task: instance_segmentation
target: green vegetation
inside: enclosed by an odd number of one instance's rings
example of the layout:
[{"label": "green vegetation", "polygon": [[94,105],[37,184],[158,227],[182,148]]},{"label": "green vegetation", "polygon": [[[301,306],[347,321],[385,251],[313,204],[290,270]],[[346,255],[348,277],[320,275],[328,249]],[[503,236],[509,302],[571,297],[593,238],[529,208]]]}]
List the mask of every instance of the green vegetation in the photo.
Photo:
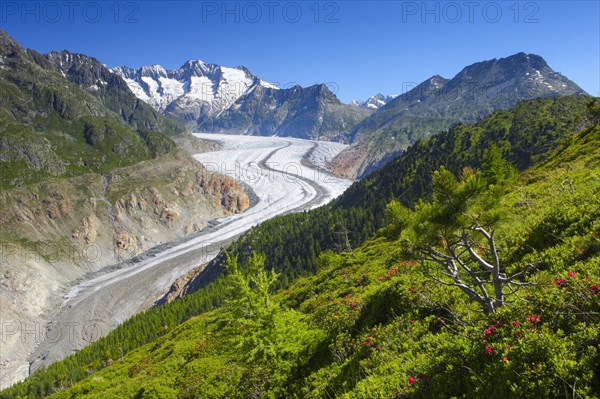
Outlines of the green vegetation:
[{"label": "green vegetation", "polygon": [[[504,158],[521,171],[543,160],[548,153],[578,129],[580,120],[586,116],[586,105],[591,99],[586,96],[569,96],[522,101],[510,110],[494,113],[479,123],[471,125],[457,125],[448,131],[435,136],[428,140],[418,142],[383,168],[353,185],[340,197],[328,205],[309,212],[274,218],[249,231],[231,246],[231,252],[243,262],[255,251],[269,254],[265,262],[268,269],[276,269],[280,274],[280,289],[299,276],[315,273],[318,255],[325,250],[347,250],[346,235],[351,248],[358,246],[387,224],[385,210],[389,201],[396,200],[406,206],[412,207],[417,201],[431,197],[433,172],[443,166],[456,175],[460,174],[464,167],[481,168],[482,164],[497,162],[492,158]],[[490,165],[490,173],[508,173],[505,179],[510,179],[511,171],[493,170],[504,167],[500,164],[495,166]]]},{"label": "green vegetation", "polygon": [[[384,168],[356,184],[334,203],[313,211],[275,218],[249,231],[231,247],[228,273],[223,262],[215,264],[201,291],[131,318],[103,339],[0,393],[0,398],[78,397],[195,398],[296,397],[300,398],[455,397],[600,397],[599,315],[600,311],[600,127],[593,127],[574,135],[585,123],[598,125],[598,102],[584,95],[523,101],[508,111],[498,112],[473,125],[456,125],[446,132],[415,144]],[[48,59],[32,51],[25,52],[0,30],[0,92],[0,188],[9,189],[50,179],[102,174],[171,152],[175,146],[169,137],[181,129],[136,99],[118,79],[94,90],[86,86],[89,75],[62,77]],[[36,243],[13,237],[6,231],[1,236],[32,248]],[[450,259],[461,266],[461,275],[447,267]]]},{"label": "green vegetation", "polygon": [[524,283],[517,282],[535,263],[525,265],[523,269],[511,275],[507,275],[495,231],[503,216],[497,211],[497,205],[502,193],[501,188],[483,177],[488,174],[495,183],[499,178],[496,174],[475,172],[471,169],[464,169],[459,183],[452,174],[443,167],[433,175],[434,199],[431,203],[419,202],[414,211],[401,206],[398,202],[392,201],[388,207],[391,224],[400,236],[403,246],[409,254],[420,261],[426,274],[440,284],[459,288],[471,300],[475,301],[485,314],[498,313],[499,308],[505,304],[506,296],[517,295],[517,291]]},{"label": "green vegetation", "polygon": [[588,103],[587,104],[587,118],[586,118],[590,124],[595,125],[599,125],[600,123],[600,104],[596,98],[593,99],[593,100]]},{"label": "green vegetation", "polygon": [[[269,290],[277,275],[262,268],[264,256],[254,254],[242,268],[230,260],[230,273],[224,286],[229,298],[223,307],[190,319],[149,344],[111,361],[109,366],[72,386],[66,379],[62,388],[55,384],[55,398],[97,398],[120,397],[155,398],[282,398],[384,398],[397,397],[600,398],[600,272],[600,127],[595,126],[572,137],[543,162],[522,172],[515,180],[502,186],[492,185],[478,172],[467,170],[459,181],[445,170],[438,171],[434,180],[435,193],[432,201],[423,201],[413,209],[390,209],[391,223],[353,252],[335,253],[327,250],[317,259],[317,274],[299,279],[287,289],[272,295]],[[427,206],[437,208],[453,226],[461,226],[481,209],[490,217],[475,220],[493,222],[495,240],[504,269],[510,273],[521,271],[525,263],[538,262],[537,266],[514,280],[523,283],[517,296],[507,296],[504,304],[493,312],[481,312],[476,303],[457,288],[440,284],[431,278],[426,262],[407,244],[420,224],[412,223]],[[440,252],[449,248],[442,240],[429,240],[426,244]],[[471,199],[455,208],[453,197],[468,194]],[[17,397],[21,385],[1,393],[7,397]],[[436,219],[430,215],[424,225],[427,230]],[[436,224],[431,236],[444,237]],[[485,200],[490,190],[496,192],[495,200]],[[488,253],[489,248],[476,249],[482,257]],[[482,283],[491,290],[492,282]]]},{"label": "green vegetation", "polygon": [[[570,138],[576,117],[583,117],[588,98],[530,100],[507,113],[499,113],[472,127],[459,126],[429,141],[472,144],[444,145],[438,153],[425,141],[411,150],[374,176],[353,186],[353,195],[364,195],[375,188],[385,193],[378,202],[399,198],[380,222],[385,227],[354,251],[337,253],[326,249],[339,245],[343,231],[337,228],[339,214],[340,204],[353,202],[346,194],[328,209],[333,210],[319,230],[309,224],[322,210],[278,218],[262,225],[239,242],[261,235],[269,239],[252,241],[254,252],[237,242],[231,254],[244,268],[233,267],[197,293],[134,317],[100,341],[1,393],[0,397],[40,397],[56,392],[58,397],[365,397],[600,397],[597,325],[600,321],[600,217],[600,127],[591,128]],[[528,270],[514,279],[519,288],[516,295],[505,285],[502,305],[487,314],[461,289],[438,284],[410,244],[420,226],[414,223],[420,210],[438,206],[457,227],[477,219],[472,217],[485,209],[485,227],[492,226],[502,268],[509,276]],[[445,166],[456,175],[466,166],[478,166],[484,164],[482,172],[466,171],[464,182],[458,182],[446,171],[437,172],[456,195],[470,178],[476,180],[474,194],[466,204],[452,202],[440,207],[444,184],[413,186],[427,193],[419,205],[406,201],[407,196],[391,195],[381,182],[404,175],[397,170],[412,170],[413,181],[422,179],[420,172]],[[480,125],[500,120],[514,123],[520,107],[524,117],[520,123],[527,140],[509,127],[511,142],[526,143],[534,140],[532,132],[553,142],[546,150],[563,143],[556,152],[530,151],[526,160],[514,161],[522,172],[517,176],[505,159],[526,152],[519,144],[509,148]],[[289,285],[284,276],[306,275],[265,302],[269,286]],[[439,251],[448,249],[433,238],[442,225],[430,217],[426,222],[435,227],[426,244]],[[570,117],[554,116],[555,124],[530,118],[527,125],[524,114],[543,115],[550,121],[552,108]],[[307,231],[320,232],[322,239],[315,235],[309,252],[304,252],[301,235]],[[469,242],[484,244],[474,252],[489,258],[482,235],[474,233]],[[465,148],[475,156],[461,167],[456,148]],[[222,304],[228,292],[230,300],[225,306],[179,325],[183,320]],[[357,205],[346,213],[358,220],[368,213]],[[431,151],[448,163],[436,160],[426,167]],[[267,270],[278,270],[279,281],[260,267],[263,261]],[[280,261],[287,255],[288,263],[270,264],[272,256]],[[277,244],[267,252],[267,240]],[[279,232],[294,234],[276,238]],[[490,282],[482,283],[492,293]],[[265,259],[255,253],[269,253]],[[251,303],[258,311],[248,311]]]}]

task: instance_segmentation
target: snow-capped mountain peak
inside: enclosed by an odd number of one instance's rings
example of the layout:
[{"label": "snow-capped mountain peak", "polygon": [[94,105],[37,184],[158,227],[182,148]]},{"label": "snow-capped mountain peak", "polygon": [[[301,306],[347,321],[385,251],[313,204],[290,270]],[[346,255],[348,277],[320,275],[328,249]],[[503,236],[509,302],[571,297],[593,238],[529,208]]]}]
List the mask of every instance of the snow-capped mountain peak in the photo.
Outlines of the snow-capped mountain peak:
[{"label": "snow-capped mountain peak", "polygon": [[261,80],[260,79],[259,84],[264,87],[272,89],[279,90],[279,87],[276,85],[272,83]]},{"label": "snow-capped mountain peak", "polygon": [[372,96],[368,99],[366,101],[356,100],[351,101],[350,105],[356,106],[364,108],[375,109],[379,109],[387,103],[398,96],[396,95],[384,95],[379,93]]},{"label": "snow-capped mountain peak", "polygon": [[252,90],[257,85],[276,88],[273,84],[262,81],[244,67],[231,68],[214,64],[208,64],[198,60],[191,60],[186,62],[178,69],[166,70],[160,65],[145,66],[135,69],[122,66],[111,70],[122,77],[137,97],[148,103],[157,110],[163,112],[167,107],[178,108],[188,120],[196,119],[201,113],[209,115],[218,114],[232,105],[238,98]]},{"label": "snow-capped mountain peak", "polygon": [[167,76],[167,72],[166,71],[162,66],[158,65],[153,65],[149,66],[144,66],[140,68],[140,74],[144,76],[162,77],[166,77]]},{"label": "snow-capped mountain peak", "polygon": [[181,67],[188,65],[201,65],[205,64],[204,61],[197,59],[195,60],[190,60],[186,61],[186,63]]},{"label": "snow-capped mountain peak", "polygon": [[304,88],[298,85],[287,88],[280,88],[275,84],[262,80],[243,66],[229,67],[197,61],[186,61],[179,69],[167,70],[157,65],[134,69],[126,67],[116,67],[112,71],[122,77],[137,97],[153,106],[157,111],[182,123],[190,129],[205,132],[223,132],[241,134],[280,135],[315,139],[341,137],[346,131],[371,113],[370,109],[352,107],[341,103],[325,84],[317,84]]}]

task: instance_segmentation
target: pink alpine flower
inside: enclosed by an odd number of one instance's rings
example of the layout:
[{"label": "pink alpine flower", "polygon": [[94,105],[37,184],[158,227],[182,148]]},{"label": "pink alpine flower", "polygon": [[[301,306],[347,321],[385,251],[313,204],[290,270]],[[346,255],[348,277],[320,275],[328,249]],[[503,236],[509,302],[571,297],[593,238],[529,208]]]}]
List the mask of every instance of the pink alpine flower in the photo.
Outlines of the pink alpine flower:
[{"label": "pink alpine flower", "polygon": [[490,325],[484,332],[484,336],[488,336],[492,334],[496,329],[496,328],[494,325]]},{"label": "pink alpine flower", "polygon": [[411,384],[411,385],[415,383],[416,380],[415,377],[411,376],[407,378],[409,379],[408,380],[409,384]]},{"label": "pink alpine flower", "polygon": [[485,347],[485,351],[489,354],[492,354],[493,350],[493,349],[492,345],[488,345]]}]

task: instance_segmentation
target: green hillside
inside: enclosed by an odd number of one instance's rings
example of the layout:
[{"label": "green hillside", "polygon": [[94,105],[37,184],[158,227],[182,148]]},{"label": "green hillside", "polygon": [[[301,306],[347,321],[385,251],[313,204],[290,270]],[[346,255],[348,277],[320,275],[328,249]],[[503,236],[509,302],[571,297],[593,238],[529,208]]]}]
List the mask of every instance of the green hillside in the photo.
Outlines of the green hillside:
[{"label": "green hillside", "polygon": [[[399,218],[351,253],[326,252],[319,258],[317,275],[299,279],[287,289],[269,297],[268,288],[276,276],[264,271],[261,256],[253,256],[244,268],[230,267],[228,301],[224,307],[190,319],[154,342],[117,359],[108,359],[109,366],[70,388],[67,375],[54,397],[59,398],[104,398],[115,397],[148,398],[330,398],[452,397],[511,398],[600,397],[600,356],[599,351],[600,295],[600,126],[578,133],[543,162],[504,184],[490,184],[489,174],[467,171],[462,181],[437,179],[435,203],[421,203],[418,208],[447,202],[439,196],[446,184],[458,190],[470,187],[472,175],[484,183],[476,197],[484,200],[489,193],[501,194],[496,201],[468,202],[460,211],[446,213],[450,217],[493,211],[496,242],[504,269],[514,272],[535,261],[537,266],[517,280],[521,285],[518,296],[505,292],[508,301],[495,313],[485,314],[457,288],[435,283],[406,241],[407,226]],[[445,246],[432,243],[434,249],[443,253]],[[481,247],[479,255],[486,257],[488,250]]]},{"label": "green hillside", "polygon": [[[340,215],[353,215],[358,220],[365,215],[379,221],[368,229],[393,223],[352,252],[335,253],[325,250],[337,245],[338,231],[322,230],[323,237],[309,236],[315,246],[304,252],[301,244],[283,247],[280,240],[299,241],[298,235],[285,235],[291,228],[298,234],[318,230],[317,216],[323,209],[271,220],[244,237],[232,252],[246,265],[254,252],[267,252],[266,268],[281,271],[278,281],[269,281],[277,288],[299,274],[308,275],[271,298],[269,309],[261,309],[260,293],[252,292],[255,303],[251,313],[239,298],[222,308],[178,325],[187,318],[223,304],[233,277],[219,277],[197,293],[132,318],[104,339],[10,389],[0,393],[0,397],[39,397],[64,389],[80,379],[86,380],[63,392],[60,397],[78,397],[87,391],[91,397],[392,397],[506,397],[599,396],[598,330],[599,239],[599,127],[589,129],[571,138],[571,133],[585,116],[587,97],[569,97],[524,102],[509,112],[497,113],[474,126],[460,126],[420,144],[367,180],[358,183],[327,210],[335,211],[319,225],[335,227]],[[535,263],[535,268],[518,282],[536,283],[517,292],[523,300],[513,296],[496,314],[486,316],[459,288],[437,285],[416,260],[399,217],[384,218],[387,199],[398,198],[408,205],[414,205],[418,195],[405,196],[380,182],[400,180],[401,190],[421,189],[425,200],[432,197],[431,173],[443,164],[457,176],[465,165],[477,167],[483,163],[487,166],[480,180],[502,191],[498,201],[487,201],[487,211],[499,217],[495,231],[504,267],[513,274],[527,263]],[[499,153],[523,170],[516,181],[503,169]],[[252,240],[255,251],[244,250],[243,241],[262,233],[275,244],[267,251],[267,241]],[[377,187],[374,203],[358,201],[352,209],[353,198]],[[535,142],[547,144],[537,151],[521,156]],[[264,286],[269,278],[255,270],[260,282],[251,286]],[[461,160],[454,148],[465,148],[466,155]],[[412,171],[412,179],[398,179],[405,171]],[[287,263],[278,256],[290,253]]]},{"label": "green hillside", "polygon": [[348,231],[347,237],[352,248],[361,244],[387,223],[384,210],[387,204],[394,199],[401,201],[404,205],[410,206],[420,199],[429,197],[432,191],[431,180],[433,172],[443,165],[455,174],[459,174],[463,167],[480,167],[486,150],[494,145],[500,149],[502,155],[521,171],[542,160],[544,156],[577,130],[586,114],[586,105],[591,99],[586,96],[567,96],[523,101],[508,111],[496,112],[479,123],[471,125],[457,125],[448,131],[416,143],[403,154],[378,171],[351,186],[344,194],[330,204],[310,212],[273,218],[243,235],[231,248],[232,252],[239,255],[242,260],[252,253],[249,249],[270,254],[265,265],[281,272],[281,287],[298,276],[314,272],[317,256],[325,249],[346,250],[344,229]]}]

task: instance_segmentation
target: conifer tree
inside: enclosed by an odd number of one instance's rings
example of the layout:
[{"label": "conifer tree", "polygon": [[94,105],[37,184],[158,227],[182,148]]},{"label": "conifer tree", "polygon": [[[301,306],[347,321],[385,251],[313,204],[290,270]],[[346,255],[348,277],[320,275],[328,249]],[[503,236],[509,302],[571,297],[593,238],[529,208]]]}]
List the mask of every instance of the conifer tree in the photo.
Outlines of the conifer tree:
[{"label": "conifer tree", "polygon": [[517,295],[518,288],[529,283],[520,281],[535,264],[524,265],[521,270],[510,275],[505,270],[495,232],[502,216],[498,211],[498,200],[502,187],[488,184],[482,173],[469,169],[465,169],[459,181],[443,167],[433,175],[434,198],[432,202],[419,202],[414,211],[409,209],[394,201],[387,207],[390,220],[403,245],[409,253],[420,261],[426,274],[438,283],[459,288],[472,300],[479,304],[485,314],[496,313],[498,308],[505,304],[507,295]]}]

